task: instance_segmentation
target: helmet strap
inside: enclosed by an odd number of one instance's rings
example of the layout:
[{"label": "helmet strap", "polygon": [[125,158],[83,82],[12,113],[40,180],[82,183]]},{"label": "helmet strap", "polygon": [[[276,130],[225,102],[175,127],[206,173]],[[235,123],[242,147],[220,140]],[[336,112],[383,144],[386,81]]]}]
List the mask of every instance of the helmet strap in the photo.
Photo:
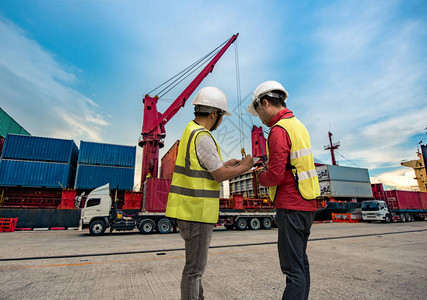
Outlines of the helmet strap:
[{"label": "helmet strap", "polygon": [[213,125],[210,130],[211,131],[215,130],[216,128],[217,127],[222,115],[221,113],[217,111],[217,117],[214,124]]}]

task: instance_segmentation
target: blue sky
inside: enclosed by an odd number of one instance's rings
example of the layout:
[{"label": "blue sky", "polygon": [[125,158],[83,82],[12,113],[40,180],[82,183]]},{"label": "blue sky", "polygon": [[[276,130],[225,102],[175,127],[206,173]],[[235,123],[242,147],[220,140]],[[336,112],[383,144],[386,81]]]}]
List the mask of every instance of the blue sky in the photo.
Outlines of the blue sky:
[{"label": "blue sky", "polygon": [[[289,92],[288,106],[310,131],[315,158],[331,164],[330,154],[322,148],[328,143],[328,130],[333,131],[335,141],[340,141],[337,158],[341,165],[369,168],[372,182],[381,182],[401,189],[415,184],[412,170],[399,165],[402,160],[416,159],[416,150],[419,142],[427,143],[426,129],[427,101],[427,3],[422,1],[214,1],[109,1],[82,1],[0,0],[0,106],[33,135],[73,139],[79,144],[80,140],[130,145],[136,145],[142,126],[142,96],[215,48],[238,31],[237,47],[239,59],[241,95],[245,109],[257,85],[266,80],[279,80]],[[222,148],[224,159],[239,157],[240,146],[235,57],[236,48],[232,45],[200,87],[214,84],[226,92],[233,115],[225,121],[215,134]],[[192,117],[191,102],[197,91],[186,105],[166,126],[167,135],[161,157],[180,136],[186,124]],[[250,153],[250,127],[262,123],[244,110],[243,117],[244,144]],[[163,112],[185,87],[185,83],[166,95],[166,101],[159,102],[159,111]],[[140,174],[141,153],[139,148],[136,174]]]}]

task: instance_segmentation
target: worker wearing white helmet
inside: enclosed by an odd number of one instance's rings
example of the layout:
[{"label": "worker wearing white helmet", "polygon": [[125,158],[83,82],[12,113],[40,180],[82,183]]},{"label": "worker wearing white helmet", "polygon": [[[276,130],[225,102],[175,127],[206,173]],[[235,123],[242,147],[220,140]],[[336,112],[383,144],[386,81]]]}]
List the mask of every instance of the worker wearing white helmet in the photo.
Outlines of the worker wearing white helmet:
[{"label": "worker wearing white helmet", "polygon": [[258,180],[260,184],[269,188],[269,194],[276,207],[276,219],[278,227],[278,250],[281,269],[286,276],[286,286],[282,299],[307,299],[309,294],[310,282],[309,264],[306,249],[311,227],[317,208],[316,197],[320,195],[320,190],[312,153],[309,134],[304,126],[285,105],[289,95],[283,86],[278,81],[266,81],[258,86],[254,93],[253,98],[248,110],[252,114],[259,117],[263,123],[271,128],[268,138],[267,148],[268,160],[268,166],[257,171]]},{"label": "worker wearing white helmet", "polygon": [[222,121],[224,115],[232,116],[229,112],[226,95],[219,89],[215,87],[205,87],[198,92],[192,104],[195,105],[195,119],[189,122],[180,141],[179,147],[166,210],[166,216],[177,220],[180,233],[185,242],[186,261],[181,280],[181,299],[203,299],[203,291],[201,279],[206,267],[208,250],[213,232],[213,224],[217,224],[219,212],[220,183],[248,171],[254,164],[250,154],[241,160],[233,159],[226,162],[222,161],[220,149],[215,139],[210,132],[218,128]]}]

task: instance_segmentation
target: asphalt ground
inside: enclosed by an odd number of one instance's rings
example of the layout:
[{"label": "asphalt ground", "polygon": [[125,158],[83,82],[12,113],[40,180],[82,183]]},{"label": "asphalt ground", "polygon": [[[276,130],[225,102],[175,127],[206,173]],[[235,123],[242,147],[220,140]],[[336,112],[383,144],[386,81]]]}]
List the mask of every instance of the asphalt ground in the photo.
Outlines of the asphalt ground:
[{"label": "asphalt ground", "polygon": [[[137,232],[119,232],[98,237],[89,236],[88,231],[39,231],[0,233],[0,299],[178,299],[181,274],[184,263],[184,243],[178,234],[162,234],[142,235]],[[311,270],[311,284],[310,299],[426,299],[427,283],[427,222],[385,224],[379,223],[318,223],[313,225],[308,248]],[[280,299],[285,285],[285,277],[280,270],[277,253],[277,229],[240,232],[219,227],[215,229],[209,253],[207,269],[202,279],[206,299]]]}]

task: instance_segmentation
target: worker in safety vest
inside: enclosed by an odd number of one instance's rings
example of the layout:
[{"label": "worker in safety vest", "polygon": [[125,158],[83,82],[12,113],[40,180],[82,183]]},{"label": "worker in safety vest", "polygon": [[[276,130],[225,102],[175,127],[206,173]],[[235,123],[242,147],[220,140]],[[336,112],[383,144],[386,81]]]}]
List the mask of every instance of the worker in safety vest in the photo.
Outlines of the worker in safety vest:
[{"label": "worker in safety vest", "polygon": [[206,267],[208,250],[213,232],[213,225],[217,223],[219,214],[220,183],[248,171],[254,165],[252,157],[248,155],[242,160],[232,159],[226,162],[222,161],[220,149],[211,132],[219,127],[224,115],[232,116],[229,112],[226,95],[219,89],[215,87],[204,87],[197,94],[193,102],[195,119],[188,123],[181,138],[166,209],[166,217],[176,218],[180,234],[185,242],[186,261],[181,280],[181,299],[204,299],[201,279]]},{"label": "worker in safety vest", "polygon": [[309,135],[305,127],[286,106],[286,101],[288,97],[288,93],[280,83],[275,81],[266,81],[259,85],[255,91],[248,111],[252,114],[259,117],[263,123],[271,128],[267,141],[268,165],[256,172],[261,186],[269,187],[269,194],[276,207],[276,220],[278,227],[278,250],[281,269],[286,276],[286,286],[282,299],[307,299],[309,294],[310,282],[309,261],[306,253],[307,243],[311,228],[317,209],[315,198],[320,195],[319,184],[313,158]]}]

